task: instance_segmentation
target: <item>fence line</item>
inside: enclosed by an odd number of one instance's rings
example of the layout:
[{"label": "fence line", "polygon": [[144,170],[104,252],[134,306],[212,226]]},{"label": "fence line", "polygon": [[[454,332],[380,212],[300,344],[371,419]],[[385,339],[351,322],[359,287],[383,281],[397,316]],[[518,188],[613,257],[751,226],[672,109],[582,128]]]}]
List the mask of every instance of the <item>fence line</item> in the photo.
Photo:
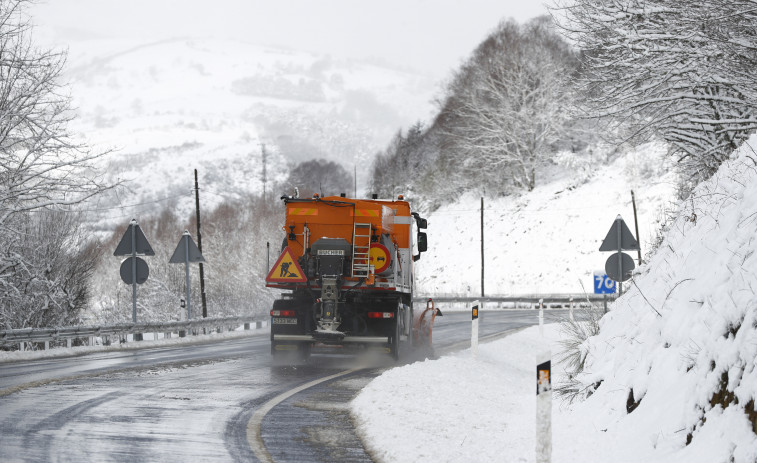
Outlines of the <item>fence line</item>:
[{"label": "fence line", "polygon": [[143,333],[164,333],[164,337],[169,338],[176,332],[181,338],[189,334],[202,334],[212,332],[232,331],[243,325],[245,330],[250,329],[250,324],[255,322],[258,329],[262,324],[261,317],[245,316],[243,317],[209,318],[192,320],[151,323],[124,323],[112,325],[92,326],[80,326],[45,328],[26,328],[0,331],[0,347],[18,344],[23,351],[26,343],[44,343],[47,350],[50,346],[50,342],[66,341],[66,346],[71,347],[72,341],[77,339],[88,340],[89,345],[93,345],[96,337],[105,338],[106,344],[110,343],[110,337],[118,337],[119,342],[125,342],[128,335],[132,335],[134,341],[142,340]]},{"label": "fence line", "polygon": [[446,295],[415,297],[413,299],[414,302],[424,302],[431,298],[437,303],[468,303],[476,301],[500,303],[531,304],[535,305],[541,303],[546,305],[551,304],[568,304],[572,303],[579,304],[587,302],[592,303],[598,303],[606,300],[610,301],[615,299],[615,294],[604,295],[586,294],[581,293],[579,294],[554,294],[540,295],[536,294],[528,295],[494,296],[483,297],[475,296],[466,296]]}]

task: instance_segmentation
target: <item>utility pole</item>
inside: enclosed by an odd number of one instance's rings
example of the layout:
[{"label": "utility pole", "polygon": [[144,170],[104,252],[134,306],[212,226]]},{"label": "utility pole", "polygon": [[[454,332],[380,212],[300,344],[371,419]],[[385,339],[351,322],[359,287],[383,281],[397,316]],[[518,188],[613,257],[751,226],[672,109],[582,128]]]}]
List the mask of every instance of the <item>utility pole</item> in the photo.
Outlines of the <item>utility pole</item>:
[{"label": "utility pole", "polygon": [[[198,174],[197,169],[194,169],[195,190],[196,198],[196,214],[198,245],[198,249],[202,255],[202,238],[201,231],[200,208],[199,197]],[[199,264],[200,282],[201,291],[202,313],[203,318],[207,318],[207,310],[204,277],[204,265],[201,261]],[[187,296],[187,304],[189,307],[189,296]]]},{"label": "utility pole", "polygon": [[632,201],[634,216],[635,227],[636,239],[639,244],[638,255],[638,263],[641,267],[642,263],[642,258],[640,246],[640,241],[638,225],[637,211],[636,207],[635,196],[633,190],[631,190]]},{"label": "utility pole", "polygon": [[481,197],[481,252],[481,298],[485,297],[485,283],[484,285],[485,277],[485,265],[484,242],[484,199],[485,198]]},{"label": "utility pole", "polygon": [[265,203],[266,199],[267,175],[267,154],[265,148],[265,143],[261,144],[262,153],[261,157],[262,167],[262,172],[263,194],[263,200]]}]

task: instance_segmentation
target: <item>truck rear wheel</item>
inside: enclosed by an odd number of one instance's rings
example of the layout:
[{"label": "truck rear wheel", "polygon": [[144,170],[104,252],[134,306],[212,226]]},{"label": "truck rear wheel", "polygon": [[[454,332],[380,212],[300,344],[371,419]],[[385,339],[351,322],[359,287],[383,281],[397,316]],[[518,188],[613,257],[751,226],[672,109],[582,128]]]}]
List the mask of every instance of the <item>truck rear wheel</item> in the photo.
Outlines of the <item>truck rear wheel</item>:
[{"label": "truck rear wheel", "polygon": [[393,333],[390,337],[390,354],[395,360],[399,360],[400,354],[400,322],[398,318],[399,314],[398,310],[398,316],[395,317],[393,323],[394,328]]}]

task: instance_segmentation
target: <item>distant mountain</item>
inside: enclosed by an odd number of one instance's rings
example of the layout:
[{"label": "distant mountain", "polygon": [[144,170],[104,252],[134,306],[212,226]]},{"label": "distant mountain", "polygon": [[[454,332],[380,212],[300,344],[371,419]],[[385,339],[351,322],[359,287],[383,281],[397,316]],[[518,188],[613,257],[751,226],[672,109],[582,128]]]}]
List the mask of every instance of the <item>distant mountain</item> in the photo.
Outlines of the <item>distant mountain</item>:
[{"label": "distant mountain", "polygon": [[431,114],[435,84],[428,77],[360,62],[337,60],[324,56],[222,40],[178,39],[146,44],[111,41],[95,41],[79,45],[69,56],[67,73],[78,117],[71,129],[84,135],[91,147],[116,150],[107,158],[107,178],[126,182],[123,190],[99,198],[89,209],[95,211],[95,219],[105,229],[139,215],[149,215],[169,204],[188,214],[192,207],[193,169],[198,168],[204,203],[208,205],[263,190],[262,145],[266,145],[266,186],[286,178],[289,168],[301,161],[316,158],[339,161],[349,173],[357,169],[358,190],[366,186],[373,154],[384,148],[395,131]]}]

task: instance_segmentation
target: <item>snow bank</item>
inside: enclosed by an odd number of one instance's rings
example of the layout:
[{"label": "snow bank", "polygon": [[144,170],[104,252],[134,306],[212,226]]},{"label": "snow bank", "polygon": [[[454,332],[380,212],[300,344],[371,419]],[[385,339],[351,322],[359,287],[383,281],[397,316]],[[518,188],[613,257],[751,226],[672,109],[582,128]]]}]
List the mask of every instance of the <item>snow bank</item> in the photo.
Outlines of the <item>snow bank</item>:
[{"label": "snow bank", "polygon": [[[747,146],[709,181],[699,186],[685,204],[657,253],[635,277],[631,289],[602,321],[601,333],[586,344],[588,355],[586,371],[579,378],[586,387],[600,386],[586,402],[576,407],[576,412],[594,416],[592,421],[597,428],[607,428],[607,435],[637,449],[648,461],[757,462],[757,415],[754,410],[757,396],[757,294],[757,236],[757,155]],[[628,414],[626,404],[637,403],[639,407]],[[757,136],[749,141],[757,147]]]},{"label": "snow bank", "polygon": [[545,325],[545,338],[539,338],[538,328],[531,328],[494,343],[480,345],[477,358],[469,350],[433,361],[420,362],[389,370],[370,383],[351,403],[351,410],[368,451],[380,462],[448,462],[533,461],[535,413],[535,352],[551,348],[556,350],[557,330],[554,325]]}]

